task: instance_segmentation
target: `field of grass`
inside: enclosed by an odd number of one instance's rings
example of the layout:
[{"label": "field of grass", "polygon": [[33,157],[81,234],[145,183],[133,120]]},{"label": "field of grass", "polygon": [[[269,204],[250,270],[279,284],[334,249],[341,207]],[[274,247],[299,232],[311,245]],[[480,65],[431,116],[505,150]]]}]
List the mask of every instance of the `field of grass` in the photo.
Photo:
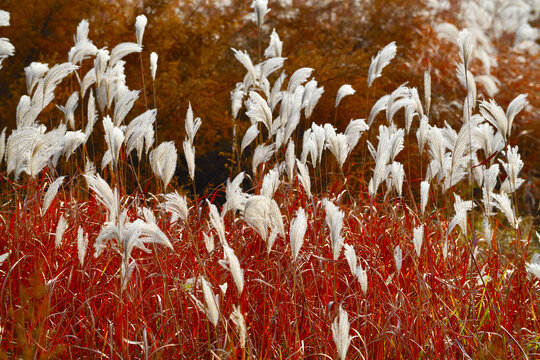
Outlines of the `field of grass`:
[{"label": "field of grass", "polygon": [[[191,104],[182,111],[186,135],[181,144],[160,136],[155,81],[160,75],[159,54],[148,54],[143,47],[147,19],[143,14],[135,19],[134,41],[100,49],[88,36],[89,21],[80,21],[67,62],[55,64],[33,63],[26,68],[27,95],[20,97],[15,128],[3,129],[0,140],[0,359],[90,358],[95,359],[300,359],[304,358],[357,359],[516,359],[540,357],[540,262],[537,221],[529,211],[520,210],[522,192],[530,186],[522,170],[539,166],[523,162],[515,128],[523,135],[522,113],[535,113],[529,94],[511,93],[502,108],[486,94],[505,88],[485,67],[492,53],[485,34],[473,27],[459,28],[446,22],[435,28],[442,48],[455,53],[456,98],[445,98],[434,91],[442,86],[431,82],[438,69],[425,69],[424,78],[402,84],[381,98],[370,93],[401,50],[394,42],[373,50],[363,89],[346,83],[331,94],[314,77],[315,69],[304,67],[287,74],[282,69],[287,60],[279,30],[269,31],[263,23],[274,14],[265,0],[254,0],[251,26],[258,28],[258,46],[253,49],[230,49],[245,74],[231,90],[230,118],[235,132],[230,157],[231,179],[212,189],[197,189],[197,137],[209,125]],[[356,99],[372,104],[370,113],[357,115],[343,128],[336,123],[342,107]],[[327,97],[334,103],[334,114],[323,124],[310,121],[320,99]],[[125,73],[125,62],[140,63],[143,81],[140,89],[129,89],[125,77],[141,77],[141,73]],[[440,112],[432,113],[432,102],[445,103],[460,123],[446,123]],[[0,59],[14,54],[8,39],[0,39]],[[188,170],[186,179],[178,179],[177,167],[181,161]],[[57,103],[55,94],[61,91],[71,94],[67,102]],[[9,14],[0,10],[0,25],[9,26]],[[143,113],[132,112],[136,103],[145,105]]]}]

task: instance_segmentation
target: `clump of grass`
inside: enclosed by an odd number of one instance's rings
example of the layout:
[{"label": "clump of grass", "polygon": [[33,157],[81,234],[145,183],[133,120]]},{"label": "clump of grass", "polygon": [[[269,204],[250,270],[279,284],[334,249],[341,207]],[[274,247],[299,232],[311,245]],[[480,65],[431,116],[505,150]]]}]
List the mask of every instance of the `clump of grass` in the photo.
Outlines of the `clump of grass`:
[{"label": "clump of grass", "polygon": [[[467,92],[464,99],[458,98],[463,124],[455,129],[430,113],[431,91],[426,90],[423,103],[418,89],[406,84],[375,101],[369,120],[353,119],[343,133],[332,124],[310,124],[309,119],[324,91],[312,76],[314,70],[305,66],[288,77],[278,73],[285,61],[276,30],[272,33],[264,59],[254,64],[247,51],[232,50],[247,73],[234,89],[232,111],[252,120],[237,158],[239,169],[252,167],[206,196],[185,196],[171,189],[178,155],[173,141],[155,142],[156,109],[137,115],[130,113],[140,94],[125,84],[124,62],[129,54],[142,52],[142,23],[138,20],[138,43],[122,43],[109,52],[89,45],[87,21],[79,25],[73,52],[84,51],[78,58],[95,64],[80,84],[81,120],[72,103],[63,107],[66,117],[57,124],[44,124],[39,114],[53,101],[55,88],[81,68],[69,62],[30,73],[30,92],[21,99],[17,126],[7,138],[0,229],[2,286],[0,292],[2,354],[7,357],[52,356],[122,358],[171,358],[180,353],[190,357],[279,358],[316,356],[382,358],[403,357],[533,357],[538,355],[538,258],[526,261],[533,233],[522,226],[515,197],[522,183],[519,147],[510,145],[512,121],[527,104],[526,95],[517,96],[505,112],[494,102],[478,102],[469,80],[469,62],[475,55],[470,32],[459,32],[461,61],[457,69]],[[194,136],[203,123],[187,109],[184,154],[194,184],[196,165]],[[376,54],[369,68],[368,88],[399,51],[393,42]],[[358,146],[368,149],[375,162],[367,164],[372,170],[358,176],[351,171],[349,154]],[[405,170],[413,149],[427,166],[426,176],[416,181]],[[87,148],[89,138],[104,135],[108,147],[102,156],[95,158]],[[335,111],[345,96],[356,97],[361,90],[345,85],[337,92]],[[265,1],[254,1],[258,31],[267,12]],[[97,111],[104,131],[92,132]],[[88,113],[86,131],[74,129]],[[482,189],[482,199],[475,198],[474,188]],[[252,151],[252,162],[240,154]],[[408,134],[417,131],[417,144]],[[227,202],[219,209],[217,198]],[[377,144],[371,133],[378,129]]]}]

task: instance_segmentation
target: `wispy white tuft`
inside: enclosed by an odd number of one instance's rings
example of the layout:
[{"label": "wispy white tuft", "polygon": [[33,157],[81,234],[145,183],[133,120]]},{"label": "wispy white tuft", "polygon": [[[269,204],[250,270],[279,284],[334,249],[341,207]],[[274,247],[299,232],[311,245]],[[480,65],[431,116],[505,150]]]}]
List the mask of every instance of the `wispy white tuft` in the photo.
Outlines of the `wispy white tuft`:
[{"label": "wispy white tuft", "polygon": [[209,253],[213,252],[215,247],[213,235],[209,234],[203,233],[203,237],[206,249],[208,252]]},{"label": "wispy white tuft", "polygon": [[150,68],[153,81],[155,81],[156,74],[157,68],[158,57],[157,53],[153,52],[150,55]]},{"label": "wispy white tuft", "polygon": [[234,323],[237,329],[238,334],[240,341],[240,346],[243,350],[245,347],[246,340],[247,334],[247,329],[245,319],[241,312],[240,307],[238,306],[233,305],[233,310],[230,316],[231,321]]},{"label": "wispy white tuft", "polygon": [[65,219],[63,215],[61,215],[61,216],[58,223],[56,228],[55,239],[55,248],[59,248],[61,244],[63,236],[68,226],[68,223],[66,219]]},{"label": "wispy white tuft", "polygon": [[[117,166],[118,163],[121,146],[124,141],[125,137],[123,131],[118,127],[113,124],[108,114],[103,120],[103,125],[105,132],[105,140],[108,146],[110,156],[114,166]],[[102,161],[102,169],[104,165]]]},{"label": "wispy white tuft", "polygon": [[62,184],[65,178],[65,176],[64,176],[57,178],[48,188],[43,201],[42,212],[43,216],[47,211],[52,202],[56,196],[59,188]]},{"label": "wispy white tuft", "polygon": [[272,112],[265,99],[261,97],[258,93],[254,91],[250,91],[249,96],[250,96],[246,104],[248,110],[246,114],[250,119],[252,123],[262,122],[266,127],[268,131],[268,135],[270,138],[272,127]]},{"label": "wispy white tuft", "polygon": [[254,9],[253,20],[257,25],[259,27],[263,24],[265,15],[271,10],[269,9],[268,8],[268,0],[254,0],[251,6]]},{"label": "wispy white tuft", "polygon": [[469,64],[472,59],[473,54],[475,47],[475,41],[472,34],[466,29],[461,30],[457,39],[457,43],[459,48],[459,54],[461,59],[463,63],[468,70]]},{"label": "wispy white tuft", "polygon": [[274,145],[272,144],[266,145],[262,144],[257,146],[254,152],[252,159],[252,170],[253,174],[257,174],[257,170],[258,166],[262,163],[264,163],[270,159],[274,152]]},{"label": "wispy white tuft", "polygon": [[425,111],[428,116],[429,116],[431,103],[431,76],[429,71],[425,71],[424,76],[424,95]]},{"label": "wispy white tuft", "polygon": [[244,179],[245,173],[241,172],[234,178],[232,182],[228,178],[226,188],[226,202],[223,206],[222,212],[224,213],[229,210],[233,210],[233,214],[237,211],[243,211],[245,207],[246,202],[248,198],[247,194],[243,193],[241,186]]},{"label": "wispy white tuft", "polygon": [[403,257],[402,255],[402,251],[399,245],[394,248],[394,259],[397,273],[400,274],[402,266],[402,261]]},{"label": "wispy white tuft", "polygon": [[[116,65],[119,60],[128,55],[134,53],[140,53],[142,50],[142,46],[136,43],[129,42],[125,42],[117,45],[113,48],[110,54],[109,67],[112,68]],[[97,73],[97,67],[96,69],[96,75]]]},{"label": "wispy white tuft", "polygon": [[356,253],[353,246],[348,244],[344,244],[344,249],[345,247],[344,254],[346,259],[350,270],[352,275],[356,277],[357,262],[357,258]]},{"label": "wispy white tuft", "polygon": [[40,79],[44,76],[49,69],[48,64],[45,64],[37,62],[32,62],[30,65],[24,68],[26,76],[26,83],[28,95],[31,95],[34,88],[37,84]]},{"label": "wispy white tuft", "polygon": [[491,195],[494,201],[494,205],[504,214],[511,226],[517,229],[520,223],[520,219],[516,218],[512,205],[510,198],[504,193],[502,194],[493,194]]},{"label": "wispy white tuft", "polygon": [[356,276],[360,284],[361,288],[365,295],[367,293],[368,285],[368,281],[367,272],[366,270],[362,268],[361,264],[360,263],[356,269]]},{"label": "wispy white tuft", "polygon": [[10,24],[10,13],[4,10],[0,10],[0,26],[9,26]]},{"label": "wispy white tuft", "polygon": [[510,136],[511,129],[515,116],[529,103],[527,99],[528,94],[520,94],[513,100],[512,101],[509,105],[506,112],[506,117],[508,121],[508,136]]},{"label": "wispy white tuft", "polygon": [[241,268],[240,263],[232,248],[225,244],[224,247],[224,253],[226,261],[228,262],[228,266],[239,294],[240,295],[242,294],[244,286],[244,273]]},{"label": "wispy white tuft", "polygon": [[184,153],[188,167],[189,174],[192,181],[194,181],[195,175],[195,147],[191,145],[189,139],[185,139],[183,143],[183,147]]},{"label": "wispy white tuft", "polygon": [[147,25],[147,17],[143,14],[136,17],[135,27],[136,29],[136,34],[137,44],[141,46],[146,25]]},{"label": "wispy white tuft", "polygon": [[329,229],[330,233],[330,238],[332,246],[333,254],[333,259],[338,261],[343,245],[343,238],[341,232],[343,226],[344,212],[340,210],[337,206],[328,200],[324,198],[323,203],[326,213],[325,221]]},{"label": "wispy white tuft", "polygon": [[337,108],[342,99],[347,96],[352,95],[357,91],[353,89],[351,85],[347,84],[345,84],[340,87],[337,93],[336,99],[335,102],[335,107]]},{"label": "wispy white tuft", "polygon": [[291,250],[293,258],[296,261],[298,255],[304,241],[304,237],[307,229],[307,219],[303,208],[299,208],[296,213],[296,217],[291,221],[290,230],[290,238]]},{"label": "wispy white tuft", "polygon": [[165,142],[161,143],[158,147],[151,151],[149,156],[151,167],[154,173],[162,179],[165,190],[166,189],[175,172],[177,160],[177,152],[173,142]]},{"label": "wispy white tuft", "polygon": [[340,305],[339,310],[339,314],[336,318],[332,324],[332,328],[333,340],[336,345],[338,353],[338,357],[342,360],[346,359],[347,352],[352,338],[349,334],[350,329],[350,325],[347,312]]},{"label": "wispy white tuft", "polygon": [[163,194],[162,195],[165,201],[159,205],[160,208],[172,214],[171,222],[174,222],[180,219],[184,222],[186,220],[189,212],[187,204],[186,198],[175,191],[171,193]]},{"label": "wispy white tuft", "polygon": [[297,70],[292,74],[289,80],[289,82],[287,90],[288,93],[293,94],[298,86],[299,86],[306,82],[308,78],[309,78],[314,70],[313,68],[305,67]]},{"label": "wispy white tuft", "polygon": [[[275,240],[275,235],[279,234],[285,236],[283,221],[279,207],[275,201],[275,200],[259,195],[253,195],[247,200],[244,211],[244,220],[260,235],[263,240],[267,242],[267,250],[270,251],[273,244],[270,240]],[[271,233],[275,234],[273,239],[272,238]]]},{"label": "wispy white tuft", "polygon": [[218,299],[211,289],[210,285],[206,279],[202,276],[201,281],[205,303],[206,314],[208,318],[208,320],[212,323],[214,327],[218,324],[220,312],[219,311],[219,303]]},{"label": "wispy white tuft", "polygon": [[84,258],[86,254],[88,243],[88,234],[85,234],[82,227],[80,226],[79,225],[77,239],[78,258],[82,267],[84,264]]},{"label": "wispy white tuft", "polygon": [[413,243],[418,257],[420,257],[422,244],[423,242],[424,229],[424,225],[420,225],[420,226],[413,229]]},{"label": "wispy white tuft", "polygon": [[270,42],[268,48],[265,50],[264,55],[266,58],[281,57],[282,55],[282,49],[283,43],[280,39],[275,29],[274,28],[270,37]]},{"label": "wispy white tuft", "polygon": [[368,87],[370,87],[376,78],[380,77],[383,69],[386,67],[395,56],[397,52],[397,48],[395,42],[391,42],[391,43],[387,45],[380,51],[378,53],[375,58],[372,58],[371,64],[368,73]]},{"label": "wispy white tuft", "polygon": [[228,243],[226,239],[225,228],[223,217],[219,212],[216,206],[212,204],[207,200],[207,204],[209,208],[209,212],[210,222],[216,231],[223,246],[228,245]]},{"label": "wispy white tuft", "polygon": [[311,198],[312,197],[311,190],[311,183],[309,173],[307,166],[297,159],[296,163],[298,170],[299,179],[302,186],[307,196]]},{"label": "wispy white tuft", "polygon": [[425,208],[426,207],[429,196],[430,182],[428,181],[423,181],[421,182],[420,191],[420,199],[421,209],[421,213],[424,214]]}]

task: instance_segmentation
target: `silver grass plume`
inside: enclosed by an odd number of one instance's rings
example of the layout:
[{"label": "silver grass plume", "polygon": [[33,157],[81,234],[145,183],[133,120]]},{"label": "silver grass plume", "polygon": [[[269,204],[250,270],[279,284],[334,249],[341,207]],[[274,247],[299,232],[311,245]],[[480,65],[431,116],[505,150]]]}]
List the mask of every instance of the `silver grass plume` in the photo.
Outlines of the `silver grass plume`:
[{"label": "silver grass plume", "polygon": [[6,127],[4,127],[4,128],[0,134],[0,165],[1,165],[5,154],[6,146]]},{"label": "silver grass plume", "polygon": [[348,84],[343,84],[339,89],[336,96],[335,104],[335,108],[337,108],[342,99],[347,96],[352,95],[357,91],[352,88],[352,86]]},{"label": "silver grass plume", "polygon": [[323,204],[325,208],[326,214],[325,221],[329,229],[330,233],[330,238],[332,246],[333,254],[333,258],[335,261],[339,258],[343,244],[343,238],[341,235],[341,231],[343,226],[344,212],[342,211],[334,204],[327,199],[323,199]]},{"label": "silver grass plume", "polygon": [[224,252],[225,258],[228,263],[228,267],[233,277],[234,282],[238,291],[238,294],[241,295],[243,291],[244,285],[244,273],[241,268],[240,263],[232,248],[231,248],[226,244],[224,244]]},{"label": "silver grass plume", "polygon": [[52,202],[56,196],[59,188],[62,184],[65,178],[65,176],[64,176],[57,178],[54,182],[50,184],[44,197],[42,208],[42,212],[43,216],[46,213]]},{"label": "silver grass plume", "polygon": [[8,251],[8,252],[1,255],[0,256],[0,265],[8,258],[11,252],[12,251]]},{"label": "silver grass plume", "polygon": [[324,92],[324,86],[317,87],[318,84],[316,80],[313,79],[306,83],[303,97],[302,106],[305,111],[305,117],[308,118],[312,115],[314,109]]},{"label": "silver grass plume", "polygon": [[107,63],[109,62],[110,58],[109,51],[105,48],[101,49],[99,49],[96,55],[96,57],[94,61],[94,69],[96,78],[96,82],[99,88],[101,85],[101,79],[102,81],[104,75],[107,68]]},{"label": "silver grass plume", "polygon": [[399,197],[403,196],[402,195],[402,190],[403,182],[405,175],[403,164],[395,161],[390,165],[391,184],[397,192]]},{"label": "silver grass plume", "polygon": [[424,229],[424,225],[421,225],[413,229],[413,241],[414,247],[418,257],[420,257],[422,244],[423,242]]},{"label": "silver grass plume", "polygon": [[350,329],[350,325],[347,312],[340,305],[339,310],[339,314],[333,322],[332,327],[333,340],[336,345],[338,353],[338,357],[342,360],[346,359],[347,352],[352,338],[349,334]]},{"label": "silver grass plume", "polygon": [[84,60],[96,54],[98,49],[88,38],[89,28],[89,22],[85,19],[80,22],[77,28],[77,32],[75,40],[75,44],[70,50],[68,54],[68,60],[75,64],[80,63]]},{"label": "silver grass plume", "polygon": [[64,136],[64,140],[63,153],[66,158],[66,161],[69,160],[70,156],[74,153],[76,149],[86,141],[86,135],[80,130],[75,131],[68,131]]},{"label": "silver grass plume", "polygon": [[538,253],[536,253],[532,258],[530,263],[526,263],[526,271],[531,274],[535,276],[536,278],[540,279],[540,257]]},{"label": "silver grass plume", "polygon": [[24,68],[26,76],[26,83],[28,95],[31,95],[34,88],[37,84],[39,80],[43,78],[43,77],[49,69],[48,64],[45,64],[37,62],[32,62],[30,65]]},{"label": "silver grass plume", "polygon": [[245,319],[241,312],[240,307],[238,306],[233,305],[233,310],[230,316],[231,321],[234,323],[237,329],[238,334],[240,341],[240,346],[243,350],[245,347],[246,340],[247,334],[247,329]]},{"label": "silver grass plume", "polygon": [[302,246],[307,228],[307,219],[303,208],[299,208],[296,213],[296,217],[291,221],[290,230],[290,240],[292,256],[294,261],[297,259],[300,249]]},{"label": "silver grass plume", "polygon": [[506,117],[508,121],[508,136],[510,136],[511,129],[515,116],[529,104],[528,100],[527,99],[528,94],[520,94],[509,104],[506,113]]},{"label": "silver grass plume", "polygon": [[207,200],[206,201],[209,208],[209,212],[210,222],[216,231],[223,246],[224,245],[228,245],[226,238],[224,221],[223,216],[219,214],[218,208]]},{"label": "silver grass plume", "polygon": [[157,175],[163,181],[164,189],[166,189],[175,172],[177,161],[177,152],[173,142],[163,142],[156,148],[150,152],[149,156],[151,167],[155,175]]},{"label": "silver grass plume", "polygon": [[88,243],[88,234],[85,234],[82,227],[80,226],[79,225],[77,239],[78,258],[82,267],[84,264],[84,258],[86,254]]},{"label": "silver grass plume", "polygon": [[368,73],[368,87],[370,87],[376,78],[380,77],[383,69],[385,68],[396,55],[397,49],[395,42],[392,42],[387,45],[371,60],[371,64]]},{"label": "silver grass plume", "polygon": [[403,258],[402,251],[399,245],[397,245],[394,249],[394,258],[396,269],[396,271],[398,274],[399,275],[401,271],[402,266],[402,262]]},{"label": "silver grass plume", "polygon": [[125,42],[117,45],[113,48],[110,54],[109,65],[110,68],[114,68],[118,61],[120,61],[124,57],[132,53],[140,53],[142,50],[142,46],[136,43],[129,42]]},{"label": "silver grass plume", "polygon": [[194,118],[193,111],[190,102],[188,108],[186,115],[185,124],[185,128],[187,137],[189,140],[191,145],[193,145],[193,141],[196,134],[202,123],[201,119],[198,116],[195,120]]},{"label": "silver grass plume", "polygon": [[87,106],[87,122],[84,133],[85,133],[85,141],[87,141],[91,135],[96,122],[97,122],[98,116],[97,111],[95,105],[95,99],[93,93],[93,91],[90,92],[88,103]]},{"label": "silver grass plume", "polygon": [[152,79],[154,82],[155,80],[157,69],[158,55],[154,52],[153,51],[150,55],[150,67]]},{"label": "silver grass plume", "polygon": [[239,111],[242,107],[243,102],[243,98],[245,95],[243,83],[237,83],[236,87],[235,88],[231,93],[231,111],[234,119],[236,119]]},{"label": "silver grass plume", "polygon": [[269,137],[270,137],[272,128],[272,112],[265,99],[262,98],[258,93],[254,91],[250,91],[248,100],[246,104],[248,110],[246,114],[250,119],[252,123],[262,122],[267,128]]},{"label": "silver grass plume", "polygon": [[17,127],[20,128],[26,126],[33,126],[35,120],[42,110],[47,107],[54,98],[54,91],[60,82],[79,67],[69,62],[65,63],[56,65],[49,70],[43,78],[39,80],[33,96],[25,111],[18,116]]},{"label": "silver grass plume", "polygon": [[424,98],[426,115],[429,116],[430,112],[431,100],[431,76],[429,71],[425,71],[424,76]]},{"label": "silver grass plume", "polygon": [[421,210],[421,214],[424,214],[426,205],[429,198],[430,181],[422,181],[420,185],[420,198]]},{"label": "silver grass plume", "polygon": [[271,10],[269,9],[268,8],[268,0],[254,0],[251,6],[254,9],[253,20],[257,25],[260,28],[264,21],[264,16]]},{"label": "silver grass plume", "polygon": [[244,149],[252,143],[257,137],[259,133],[258,126],[256,122],[249,127],[244,136],[241,145],[241,152],[239,153],[242,153]]},{"label": "silver grass plume", "polygon": [[85,95],[88,90],[92,85],[96,84],[97,79],[96,78],[96,73],[95,68],[91,68],[85,75],[80,83],[81,91],[80,89],[81,94],[81,98],[84,98]]},{"label": "silver grass plume", "polygon": [[285,155],[285,167],[288,178],[291,183],[294,179],[294,170],[296,165],[295,146],[294,141],[291,139],[289,142]]},{"label": "silver grass plume", "polygon": [[272,199],[280,184],[279,171],[276,166],[276,168],[272,169],[264,176],[260,194],[268,198]]},{"label": "silver grass plume", "polygon": [[460,31],[457,39],[457,43],[459,48],[459,54],[461,59],[463,63],[468,70],[469,64],[472,59],[475,47],[475,40],[472,34],[466,29]]},{"label": "silver grass plume", "polygon": [[384,110],[384,112],[387,108],[388,102],[390,98],[390,95],[384,95],[376,101],[371,110],[368,119],[368,125],[370,128],[372,124],[377,115]]},{"label": "silver grass plume", "polygon": [[326,137],[326,146],[335,157],[339,165],[340,169],[342,169],[345,161],[351,149],[349,148],[348,141],[348,137],[343,134],[332,134]]},{"label": "silver grass plume", "polygon": [[147,154],[154,142],[154,123],[156,119],[157,111],[156,109],[151,109],[138,116],[129,123],[126,129],[125,137],[126,149],[126,155],[129,155],[136,148],[139,160],[142,160],[143,148]]},{"label": "silver grass plume", "polygon": [[264,55],[266,58],[281,57],[282,55],[282,49],[283,43],[280,39],[279,36],[274,28],[271,35],[270,36],[270,40],[268,48],[265,50]]},{"label": "silver grass plume", "polygon": [[57,225],[55,235],[55,247],[57,250],[60,246],[62,241],[63,235],[68,227],[68,223],[66,219],[65,219],[63,215],[62,214]]},{"label": "silver grass plume", "polygon": [[228,178],[226,188],[226,202],[223,206],[222,210],[223,214],[229,210],[232,210],[234,214],[238,211],[243,211],[246,203],[248,199],[248,195],[243,192],[241,186],[244,179],[245,173],[241,172],[234,178],[232,182]]},{"label": "silver grass plume", "polygon": [[220,314],[219,307],[219,303],[218,299],[211,289],[210,285],[207,280],[203,277],[201,277],[201,281],[205,303],[205,309],[207,317],[214,327],[216,327],[218,323]]},{"label": "silver grass plume", "polygon": [[368,125],[366,124],[364,119],[357,119],[355,120],[351,120],[348,125],[344,133],[347,137],[348,146],[351,151],[355,148],[363,132],[368,131]]},{"label": "silver grass plume", "polygon": [[519,178],[519,174],[523,168],[524,164],[518,151],[519,151],[518,146],[513,147],[507,146],[506,154],[507,162],[500,161],[507,175],[507,177],[504,181],[501,186],[501,192],[511,193],[516,191],[524,182],[524,179]]},{"label": "silver grass plume", "polygon": [[355,273],[360,285],[363,292],[365,294],[367,293],[368,285],[367,271],[366,270],[362,268],[361,264],[359,264],[357,268]]},{"label": "silver grass plume", "polygon": [[429,132],[430,126],[428,123],[428,117],[424,115],[420,119],[420,124],[416,134],[417,140],[419,147],[420,154],[422,154],[424,150],[424,147],[427,141]]},{"label": "silver grass plume", "polygon": [[143,37],[146,25],[147,25],[147,17],[143,14],[136,17],[135,27],[136,29],[136,34],[137,44],[141,46],[142,46]]},{"label": "silver grass plume", "polygon": [[511,199],[507,196],[506,192],[501,194],[493,194],[490,196],[494,199],[494,204],[505,216],[510,224],[513,228],[517,229],[521,220],[517,218],[512,207]]},{"label": "silver grass plume", "polygon": [[186,198],[175,191],[175,192],[165,194],[161,194],[165,201],[158,206],[163,210],[172,214],[171,222],[175,222],[179,219],[185,222],[189,213]]},{"label": "silver grass plume", "polygon": [[10,13],[4,10],[0,10],[0,26],[9,26],[10,24]]},{"label": "silver grass plume", "polygon": [[270,251],[272,243],[269,237],[270,233],[278,234],[285,236],[283,221],[279,207],[275,201],[275,200],[259,195],[253,195],[247,200],[244,211],[244,219],[250,227],[254,229],[268,245],[267,250]]},{"label": "silver grass plume", "polygon": [[236,59],[245,67],[248,72],[248,74],[251,79],[252,84],[256,84],[256,80],[257,80],[255,72],[255,68],[250,57],[247,52],[248,51],[242,51],[231,48],[231,49],[234,53]]},{"label": "silver grass plume", "polygon": [[107,210],[107,221],[113,223],[117,223],[120,212],[120,200],[118,192],[116,188],[113,190],[105,180],[101,178],[99,174],[93,175],[84,174],[84,176],[87,182],[89,187],[96,195],[98,200]]},{"label": "silver grass plume", "polygon": [[344,249],[345,247],[344,254],[346,259],[350,270],[352,275],[356,277],[357,262],[357,258],[356,253],[353,246],[348,244],[344,244]]},{"label": "silver grass plume", "polygon": [[213,252],[215,247],[213,235],[209,235],[205,233],[203,233],[203,236],[206,249],[208,252],[209,253]]},{"label": "silver grass plume", "polygon": [[[102,120],[105,133],[105,140],[108,146],[108,151],[114,166],[116,167],[118,164],[120,150],[125,138],[123,131],[119,127],[115,126],[108,115]],[[104,165],[102,161],[102,169]]]},{"label": "silver grass plume", "polygon": [[314,70],[313,68],[305,67],[297,70],[292,74],[289,80],[289,82],[287,90],[288,93],[293,94],[298,86],[299,86],[306,82],[308,78],[309,78]]},{"label": "silver grass plume", "polygon": [[311,190],[311,184],[308,167],[296,158],[296,163],[298,171],[299,180],[307,196],[310,198],[312,197]]},{"label": "silver grass plume", "polygon": [[493,215],[492,213],[492,209],[495,205],[492,199],[492,194],[494,190],[497,183],[497,179],[499,175],[499,164],[492,164],[489,169],[484,170],[484,174],[483,178],[484,178],[482,189],[482,199],[484,207],[484,214],[487,216]]},{"label": "silver grass plume", "polygon": [[184,153],[188,167],[189,175],[193,182],[195,178],[195,148],[190,142],[188,138],[186,138],[183,143],[183,147]]},{"label": "silver grass plume", "polygon": [[257,146],[254,152],[252,160],[252,170],[253,174],[257,174],[257,169],[260,164],[266,162],[270,159],[274,152],[274,145],[272,144],[266,145],[262,144]]},{"label": "silver grass plume", "polygon": [[115,126],[120,126],[126,116],[132,108],[135,102],[139,98],[140,91],[135,90],[133,91],[126,91],[122,93],[120,97],[116,99],[113,118]]},{"label": "silver grass plume", "polygon": [[467,233],[467,212],[473,209],[473,200],[465,201],[461,200],[460,196],[454,193],[455,201],[454,205],[455,215],[452,219],[448,227],[447,234],[450,234],[456,225],[459,225],[463,233]]}]

